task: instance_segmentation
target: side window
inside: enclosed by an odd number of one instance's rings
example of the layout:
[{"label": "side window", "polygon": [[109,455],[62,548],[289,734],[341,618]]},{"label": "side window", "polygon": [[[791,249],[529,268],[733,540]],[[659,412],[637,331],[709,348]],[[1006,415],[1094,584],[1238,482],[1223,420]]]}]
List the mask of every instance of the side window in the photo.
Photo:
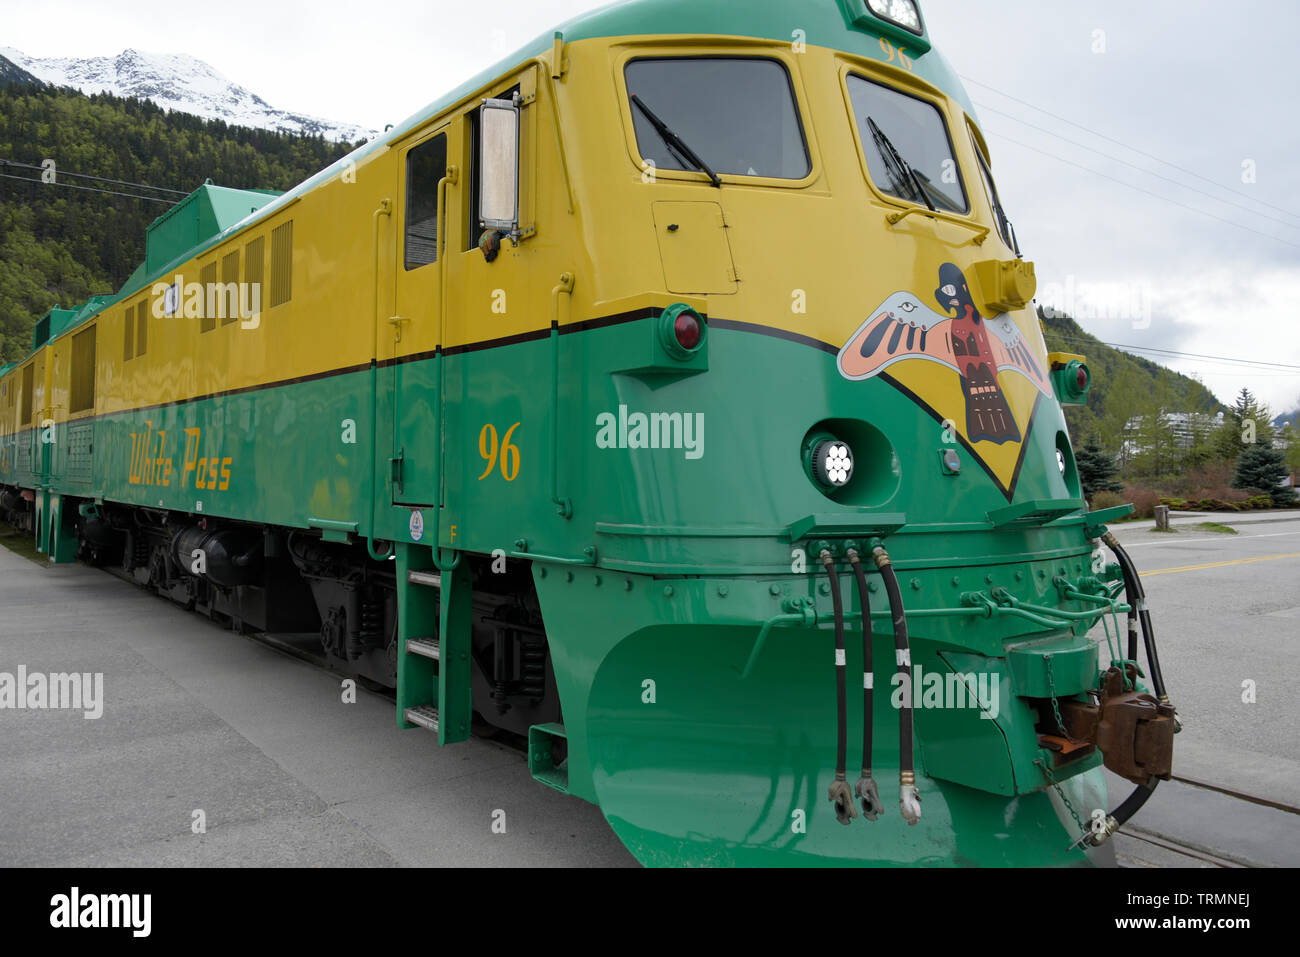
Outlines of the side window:
[{"label": "side window", "polygon": [[754,57],[673,57],[630,60],[624,70],[636,141],[643,160],[661,170],[703,170],[705,165],[716,174],[801,180],[811,172],[811,160],[789,73],[781,61]]},{"label": "side window", "polygon": [[447,139],[445,134],[440,134],[412,149],[407,153],[406,174],[404,263],[406,271],[433,263],[437,260],[438,200],[438,183],[446,175],[447,161]]},{"label": "side window", "polygon": [[847,80],[849,94],[871,180],[882,193],[949,212],[966,213],[970,210],[965,189],[943,115],[933,103],[851,73]]},{"label": "side window", "polygon": [[1001,204],[999,195],[990,169],[978,144],[972,136],[974,150],[987,196],[996,219],[999,233],[1007,246],[1015,252],[1017,256],[1021,255],[1014,229]]}]

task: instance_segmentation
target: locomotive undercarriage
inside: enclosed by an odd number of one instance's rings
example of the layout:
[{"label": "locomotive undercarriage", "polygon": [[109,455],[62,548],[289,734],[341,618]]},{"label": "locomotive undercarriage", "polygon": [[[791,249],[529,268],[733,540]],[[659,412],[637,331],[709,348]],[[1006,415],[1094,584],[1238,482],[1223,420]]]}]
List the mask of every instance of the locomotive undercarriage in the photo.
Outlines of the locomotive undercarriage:
[{"label": "locomotive undercarriage", "polygon": [[[398,650],[396,563],[371,561],[364,545],[324,541],[316,532],[198,517],[156,509],[105,504],[77,517],[78,558],[107,570],[192,611],[226,623],[233,631],[299,638],[314,633],[320,637],[312,651],[334,670],[364,679],[385,690],[396,687]],[[473,569],[472,660],[471,684],[476,722],[526,737],[531,725],[560,721],[559,700],[537,596],[529,569],[520,563],[495,571],[491,557],[463,556]],[[16,489],[0,488],[0,519],[25,532],[34,529],[33,504]],[[436,614],[421,629],[428,638],[438,638]]]}]

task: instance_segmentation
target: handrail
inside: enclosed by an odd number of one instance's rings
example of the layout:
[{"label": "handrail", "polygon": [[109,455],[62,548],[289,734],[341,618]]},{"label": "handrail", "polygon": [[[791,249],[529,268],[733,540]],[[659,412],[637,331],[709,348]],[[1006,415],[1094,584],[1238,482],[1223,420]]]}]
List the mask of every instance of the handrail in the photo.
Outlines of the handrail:
[{"label": "handrail", "polygon": [[980,225],[946,212],[916,206],[886,215],[887,224],[896,225],[908,217],[915,214],[938,220],[969,229],[979,234],[966,244],[982,245],[991,231],[990,227]]},{"label": "handrail", "polygon": [[561,119],[553,68],[542,56],[537,56],[533,60],[542,67],[542,73],[546,77],[550,96],[551,109],[554,120],[554,128],[557,150],[559,155],[561,171],[564,180],[567,209],[571,215],[574,211],[574,199],[567,157],[561,126]]},{"label": "handrail", "polygon": [[440,538],[441,516],[445,476],[445,445],[443,433],[444,425],[445,377],[443,369],[445,326],[447,310],[447,280],[446,231],[447,219],[446,200],[449,186],[459,183],[459,171],[457,166],[449,164],[438,184],[438,233],[436,239],[439,268],[439,310],[434,361],[437,384],[434,412],[435,416],[434,438],[437,444],[436,457],[436,499],[434,503],[433,562],[440,571],[450,572],[460,564],[460,553],[454,550],[452,561],[445,563],[441,554]]},{"label": "handrail", "polygon": [[551,397],[551,433],[550,437],[551,453],[551,499],[556,508],[557,514],[566,519],[570,519],[573,513],[571,500],[560,496],[558,474],[559,458],[559,300],[561,295],[572,297],[574,278],[572,273],[564,272],[551,292],[551,328],[550,332],[552,368]]},{"label": "handrail", "polygon": [[368,553],[373,560],[382,561],[393,555],[394,544],[389,541],[387,553],[376,552],[374,535],[378,497],[378,483],[375,471],[376,466],[378,417],[377,413],[378,391],[378,325],[380,276],[379,253],[379,217],[384,216],[392,217],[392,202],[390,198],[384,198],[372,213],[374,267],[373,274],[373,298],[371,318],[372,340],[370,371],[370,425],[368,441],[371,496],[366,540]]}]

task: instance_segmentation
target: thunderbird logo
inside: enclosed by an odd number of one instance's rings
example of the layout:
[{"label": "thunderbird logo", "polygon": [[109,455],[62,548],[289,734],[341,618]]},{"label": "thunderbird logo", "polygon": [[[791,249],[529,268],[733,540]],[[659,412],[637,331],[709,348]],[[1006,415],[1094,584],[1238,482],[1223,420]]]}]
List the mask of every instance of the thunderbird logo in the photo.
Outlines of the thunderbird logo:
[{"label": "thunderbird logo", "polygon": [[853,335],[839,353],[837,363],[841,374],[852,381],[881,377],[902,390],[942,422],[951,422],[961,440],[1010,499],[1040,396],[1054,396],[1046,370],[1046,351],[1037,335],[1033,345],[1006,313],[986,319],[977,309],[963,270],[948,262],[939,269],[939,286],[933,294],[943,313],[929,309],[911,292],[899,292],[889,297]]}]

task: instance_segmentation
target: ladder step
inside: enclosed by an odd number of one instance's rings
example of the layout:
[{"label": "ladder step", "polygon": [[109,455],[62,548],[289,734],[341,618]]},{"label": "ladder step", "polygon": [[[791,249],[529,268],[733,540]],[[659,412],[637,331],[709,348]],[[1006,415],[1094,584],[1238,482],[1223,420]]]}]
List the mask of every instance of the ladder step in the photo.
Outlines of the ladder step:
[{"label": "ladder step", "polygon": [[413,570],[408,573],[408,582],[411,584],[420,585],[440,589],[442,582],[442,577],[440,573],[431,571],[423,571]]},{"label": "ladder step", "polygon": [[409,638],[406,642],[406,653],[420,655],[438,661],[440,654],[440,643],[437,637],[430,638]]},{"label": "ladder step", "polygon": [[437,707],[428,705],[404,709],[405,719],[409,722],[436,732],[439,727],[439,716]]}]

